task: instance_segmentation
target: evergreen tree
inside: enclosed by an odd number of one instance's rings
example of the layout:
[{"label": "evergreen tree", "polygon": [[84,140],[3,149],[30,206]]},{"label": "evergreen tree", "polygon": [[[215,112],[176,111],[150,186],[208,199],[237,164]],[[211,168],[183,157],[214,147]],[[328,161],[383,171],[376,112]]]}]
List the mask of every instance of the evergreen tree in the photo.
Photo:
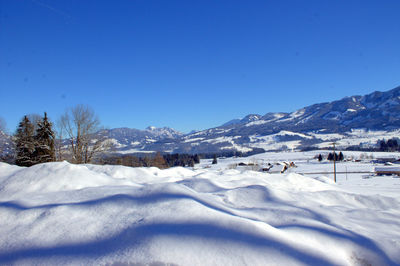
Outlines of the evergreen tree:
[{"label": "evergreen tree", "polygon": [[193,159],[190,159],[188,163],[189,168],[190,167],[194,167],[195,163]]},{"label": "evergreen tree", "polygon": [[193,159],[195,164],[196,164],[200,163],[200,159],[198,155],[199,154],[195,154]]},{"label": "evergreen tree", "polygon": [[345,160],[344,159],[344,156],[342,152],[340,152],[338,156],[338,160],[341,161]]},{"label": "evergreen tree", "polygon": [[394,151],[398,150],[398,143],[396,139],[394,138],[390,139],[387,142],[388,151]]},{"label": "evergreen tree", "polygon": [[323,159],[321,154],[319,154],[318,159],[318,160],[320,163]]},{"label": "evergreen tree", "polygon": [[383,139],[384,140],[380,140],[379,143],[379,147],[380,151],[386,151],[387,147],[386,141]]},{"label": "evergreen tree", "polygon": [[212,164],[217,164],[217,158],[215,153],[213,156],[213,159]]},{"label": "evergreen tree", "polygon": [[42,120],[43,121],[39,121],[37,127],[37,131],[35,136],[36,144],[36,148],[35,155],[37,163],[42,163],[55,161],[55,153],[54,142],[55,138],[54,133],[52,129],[52,123],[48,120],[46,111]]},{"label": "evergreen tree", "polygon": [[16,156],[15,163],[20,166],[31,166],[36,163],[35,158],[35,146],[34,131],[34,127],[26,115],[18,125],[17,132],[16,131],[15,138]]},{"label": "evergreen tree", "polygon": [[338,157],[339,157],[337,153],[336,152],[334,153],[329,153],[327,159],[327,160],[331,161],[336,160],[334,161],[338,161]]}]

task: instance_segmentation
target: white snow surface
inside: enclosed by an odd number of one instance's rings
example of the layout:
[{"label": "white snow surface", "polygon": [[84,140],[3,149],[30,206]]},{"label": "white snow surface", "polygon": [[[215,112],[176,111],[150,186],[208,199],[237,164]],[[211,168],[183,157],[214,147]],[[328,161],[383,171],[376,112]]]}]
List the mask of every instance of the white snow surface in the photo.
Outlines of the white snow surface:
[{"label": "white snow surface", "polygon": [[[290,153],[266,153],[245,158],[219,159],[217,165],[211,165],[211,160],[203,160],[194,168],[179,167],[162,170],[155,168],[132,168],[120,166],[76,165],[65,162],[48,163],[26,168],[0,163],[0,265],[400,265],[400,179],[389,176],[372,176],[360,173],[343,174],[344,169],[351,171],[370,171],[375,167],[370,163],[338,163],[337,183],[333,183],[331,174],[332,164],[325,161],[319,164],[314,158],[318,152],[294,152]],[[284,174],[271,174],[253,171],[233,166],[240,162],[257,164],[278,163],[285,161],[294,161],[298,168],[291,168]],[[358,157],[360,153],[354,153],[344,155]],[[328,151],[320,151],[325,156]]]},{"label": "white snow surface", "polygon": [[270,149],[276,150],[283,149],[284,145],[285,146],[290,149],[294,149],[298,148],[301,144],[301,141],[297,140],[293,141],[280,141],[282,142],[277,141],[280,136],[284,136],[286,135],[293,136],[297,136],[301,137],[305,139],[311,139],[314,137],[306,135],[305,134],[282,130],[282,131],[279,132],[275,134],[271,134],[266,136],[262,136],[254,135],[249,136],[250,141],[250,145],[249,146],[253,147],[262,148],[266,150],[272,150]]},{"label": "white snow surface", "polygon": [[324,148],[332,146],[332,142],[334,139],[338,146],[344,147],[354,145],[363,145],[372,146],[376,145],[379,140],[393,138],[398,136],[400,132],[399,130],[387,131],[368,131],[361,129],[353,129],[352,131],[344,133],[346,135],[334,134],[318,134],[308,133],[315,137],[321,139],[326,142],[320,143],[316,145],[320,148]]}]

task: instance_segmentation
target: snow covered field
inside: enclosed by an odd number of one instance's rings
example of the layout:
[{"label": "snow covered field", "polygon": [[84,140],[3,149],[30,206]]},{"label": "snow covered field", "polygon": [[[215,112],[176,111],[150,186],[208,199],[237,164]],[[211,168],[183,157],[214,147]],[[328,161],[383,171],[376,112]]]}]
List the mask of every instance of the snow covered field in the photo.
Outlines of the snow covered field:
[{"label": "snow covered field", "polygon": [[[367,162],[345,162],[337,164],[337,184],[333,183],[331,174],[317,174],[332,171],[332,164],[325,161],[320,163],[313,157],[320,152],[267,153],[245,158],[220,159],[217,165],[211,165],[211,160],[204,160],[193,169],[180,167],[163,170],[155,168],[131,168],[119,166],[75,165],[64,162],[43,164],[25,168],[0,163],[0,265],[209,265],[400,265],[400,179],[389,176],[371,176],[365,172],[372,171],[374,166]],[[297,166],[283,174],[277,173],[269,174],[250,170],[246,167],[236,166],[239,162],[260,164],[275,163],[282,161],[293,161]],[[398,156],[398,154],[378,153],[366,154],[354,152],[344,154],[355,158]]]}]

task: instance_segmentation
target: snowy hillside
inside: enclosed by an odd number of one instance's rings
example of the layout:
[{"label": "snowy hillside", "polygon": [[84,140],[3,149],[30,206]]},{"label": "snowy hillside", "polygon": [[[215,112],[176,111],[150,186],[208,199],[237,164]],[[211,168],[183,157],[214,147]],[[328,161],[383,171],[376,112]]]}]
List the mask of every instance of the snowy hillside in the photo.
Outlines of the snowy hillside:
[{"label": "snowy hillside", "polygon": [[159,150],[175,152],[202,153],[215,153],[229,151],[249,152],[256,148],[261,148],[268,151],[272,150],[301,149],[311,147],[325,147],[333,141],[339,142],[342,147],[361,144],[366,147],[374,147],[378,139],[389,138],[398,134],[400,129],[400,86],[387,92],[376,92],[363,96],[356,96],[346,97],[340,100],[326,103],[315,104],[295,111],[291,113],[268,113],[263,116],[255,114],[249,115],[241,119],[234,119],[218,127],[192,133],[170,142],[156,142],[143,148],[147,150]]},{"label": "snowy hillside", "polygon": [[106,135],[111,140],[114,145],[114,149],[118,152],[123,154],[130,153],[141,152],[146,150],[145,147],[164,140],[173,140],[178,138],[182,136],[182,133],[168,127],[158,128],[150,126],[144,130],[133,129],[129,128],[117,128],[113,129],[105,130],[101,133]]},{"label": "snowy hillside", "polygon": [[[0,162],[0,265],[166,265],[400,265],[400,179],[389,176],[362,178],[364,174],[338,174],[338,183],[333,183],[331,175],[298,173],[329,171],[333,166],[329,163],[318,163],[314,158],[315,152],[302,153],[267,153],[247,158],[220,159],[218,165],[211,165],[209,160],[204,160],[193,169],[179,167],[162,170],[155,168],[132,168],[117,166],[73,165],[66,162],[41,164],[26,169]],[[270,174],[252,171],[245,167],[232,167],[240,162],[263,164],[284,161],[294,161],[298,167],[289,169],[286,174]],[[350,169],[369,172],[374,166],[368,163],[356,163],[348,162],[338,164],[338,170]],[[384,154],[373,154],[380,158]],[[360,153],[351,153],[356,157]]]},{"label": "snowy hillside", "polygon": [[[400,86],[391,90],[384,92],[376,92],[363,96],[350,96],[336,101],[311,105],[295,111],[291,113],[269,113],[263,116],[253,114],[232,124],[226,124],[223,126],[229,126],[235,131],[242,131],[249,128],[256,127],[260,133],[275,133],[282,130],[298,132],[305,132],[318,131],[322,129],[330,133],[339,133],[361,128],[372,130],[391,130],[400,128]],[[248,117],[252,118],[251,121]]]}]

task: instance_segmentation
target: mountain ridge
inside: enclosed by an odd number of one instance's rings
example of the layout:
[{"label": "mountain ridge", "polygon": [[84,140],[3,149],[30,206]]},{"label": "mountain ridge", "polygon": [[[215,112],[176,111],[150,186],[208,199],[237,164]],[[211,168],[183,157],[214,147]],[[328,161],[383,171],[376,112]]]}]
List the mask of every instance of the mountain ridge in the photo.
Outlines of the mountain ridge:
[{"label": "mountain ridge", "polygon": [[[267,145],[255,145],[255,143],[292,142],[300,142],[296,145],[292,148],[302,148],[319,144],[324,142],[320,135],[335,134],[342,135],[331,139],[333,140],[349,137],[354,137],[354,132],[362,130],[366,132],[379,131],[389,132],[400,128],[400,86],[385,92],[378,91],[362,96],[358,95],[343,97],[342,99],[329,102],[318,103],[304,107],[290,113],[276,112],[263,115],[253,114],[248,115],[241,119],[232,120],[218,127],[207,129],[183,136],[174,152],[214,152],[226,150],[248,151],[256,147],[268,149]],[[160,149],[164,145],[160,143]]]}]

